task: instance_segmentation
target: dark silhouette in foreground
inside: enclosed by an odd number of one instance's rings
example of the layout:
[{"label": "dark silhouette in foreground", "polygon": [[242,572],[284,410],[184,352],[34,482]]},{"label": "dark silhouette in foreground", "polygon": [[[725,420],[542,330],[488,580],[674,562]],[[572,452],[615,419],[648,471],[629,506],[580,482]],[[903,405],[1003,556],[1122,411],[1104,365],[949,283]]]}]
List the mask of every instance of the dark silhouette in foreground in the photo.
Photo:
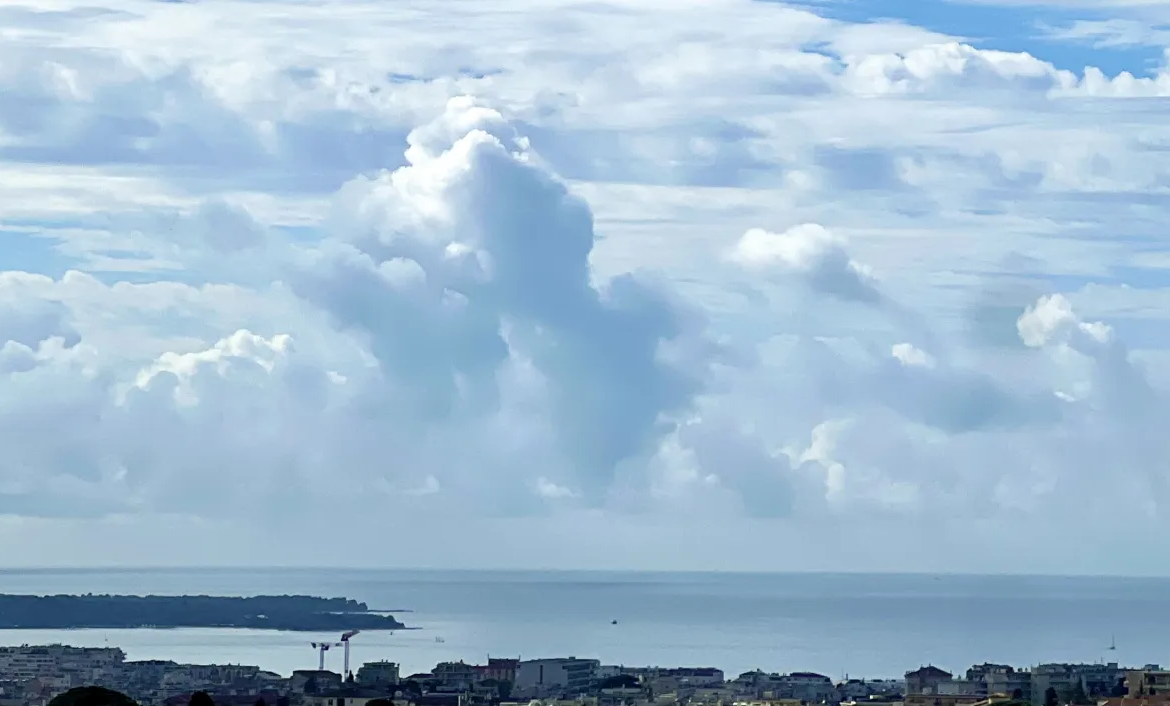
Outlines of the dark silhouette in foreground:
[{"label": "dark silhouette in foreground", "polygon": [[206,691],[199,691],[192,694],[190,701],[188,702],[188,706],[215,706],[214,701]]},{"label": "dark silhouette in foreground", "polygon": [[50,701],[48,706],[139,706],[125,694],[105,688],[94,686],[88,686],[71,689],[57,696]]}]

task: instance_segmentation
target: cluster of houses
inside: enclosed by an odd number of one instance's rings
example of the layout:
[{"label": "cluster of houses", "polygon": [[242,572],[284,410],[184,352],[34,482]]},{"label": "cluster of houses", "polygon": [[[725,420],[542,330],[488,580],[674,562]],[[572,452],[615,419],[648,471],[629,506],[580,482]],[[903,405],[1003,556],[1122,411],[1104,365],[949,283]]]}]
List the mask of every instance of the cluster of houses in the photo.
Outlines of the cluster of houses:
[{"label": "cluster of houses", "polygon": [[[718,668],[671,668],[604,665],[598,660],[570,657],[527,660],[492,659],[482,665],[453,662],[440,663],[429,673],[411,675],[392,685],[387,680],[375,688],[361,670],[354,679],[331,673],[299,673],[312,677],[315,691],[305,698],[314,706],[361,706],[389,694],[391,700],[430,706],[468,706],[487,703],[496,706],[780,706],[1075,706],[1170,706],[1170,673],[1155,665],[1127,669],[1116,664],[1045,664],[1023,669],[992,663],[974,665],[960,677],[930,664],[906,673],[903,679],[834,679],[811,672],[772,673],[752,670],[728,680]],[[391,677],[391,663],[379,663],[384,680]]]},{"label": "cluster of houses", "polygon": [[123,692],[143,706],[186,706],[194,692],[208,692],[218,706],[491,706],[1159,706],[1170,706],[1170,672],[1153,665],[1128,669],[1115,664],[1045,664],[1023,669],[1001,664],[977,664],[958,676],[930,664],[906,673],[902,679],[834,679],[812,672],[772,673],[756,670],[729,679],[715,667],[635,667],[602,664],[600,660],[574,657],[537,659],[488,658],[487,663],[441,662],[428,672],[401,676],[398,663],[388,661],[366,662],[355,673],[343,674],[325,670],[300,670],[286,677],[253,666],[180,664],[169,661],[128,661],[117,648],[89,649],[55,645],[0,648],[0,706],[44,706],[54,696],[76,686],[99,685]]},{"label": "cluster of houses", "polygon": [[973,666],[961,677],[929,664],[905,675],[904,706],[968,706],[982,702],[1012,702],[1034,706],[1063,706],[1069,704],[1095,706],[1106,706],[1170,704],[1170,672],[1153,663],[1140,668],[1127,668],[1115,663],[1070,664],[1066,663],[1050,663],[1022,669],[1002,664],[985,663]]}]

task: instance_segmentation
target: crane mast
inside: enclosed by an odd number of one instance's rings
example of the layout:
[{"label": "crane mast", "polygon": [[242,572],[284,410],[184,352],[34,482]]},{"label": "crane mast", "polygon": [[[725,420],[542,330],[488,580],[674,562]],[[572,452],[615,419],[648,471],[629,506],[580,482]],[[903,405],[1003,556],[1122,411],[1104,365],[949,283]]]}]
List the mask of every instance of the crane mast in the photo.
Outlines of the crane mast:
[{"label": "crane mast", "polygon": [[360,630],[353,630],[345,633],[340,638],[341,642],[344,646],[344,669],[343,678],[348,679],[350,672],[350,639],[360,633]]},{"label": "crane mast", "polygon": [[[325,654],[331,647],[340,647],[343,643],[339,642],[333,643],[325,642],[321,643],[313,642],[311,644],[319,653],[318,671],[325,671]],[[348,663],[348,642],[346,642],[347,661]]]}]

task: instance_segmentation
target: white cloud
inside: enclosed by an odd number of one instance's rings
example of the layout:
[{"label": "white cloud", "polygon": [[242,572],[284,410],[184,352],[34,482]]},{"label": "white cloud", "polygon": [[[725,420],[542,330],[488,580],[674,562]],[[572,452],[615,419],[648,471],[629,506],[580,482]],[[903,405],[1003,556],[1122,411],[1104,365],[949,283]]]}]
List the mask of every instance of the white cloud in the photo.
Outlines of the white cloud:
[{"label": "white cloud", "polygon": [[[27,532],[44,540],[0,543],[2,562],[204,562],[203,544],[230,535],[233,564],[261,552],[282,564],[324,547],[304,519],[344,514],[359,532],[425,534],[392,560],[473,565],[487,561],[454,546],[456,524],[493,543],[547,541],[579,565],[690,567],[682,545],[720,549],[735,568],[824,568],[828,557],[887,557],[873,569],[1068,570],[1086,549],[1119,546],[1165,530],[1167,448],[1157,424],[1170,406],[1153,362],[1164,352],[1170,135],[1156,99],[1170,94],[1167,69],[1110,76],[897,23],[843,23],[774,2],[571,4],[547,0],[402,8],[281,2],[150,4],[107,0],[103,10],[49,0],[0,7],[0,253],[0,537]],[[1114,23],[1073,25],[1063,39],[1151,43],[1129,15]],[[1080,538],[1076,551],[1021,568],[1008,548],[1053,537]],[[935,565],[895,549],[930,525]],[[1095,569],[1148,571],[1139,549]],[[379,562],[372,540],[338,561]],[[157,536],[198,536],[167,557]],[[783,567],[763,547],[800,545]],[[521,565],[520,550],[492,560]]]},{"label": "white cloud", "polygon": [[733,261],[747,268],[757,270],[774,266],[806,278],[810,286],[819,292],[849,300],[875,302],[880,299],[873,276],[866,267],[850,258],[843,240],[817,224],[808,223],[795,226],[781,234],[770,233],[757,228],[747,231],[736,245],[731,255]]}]

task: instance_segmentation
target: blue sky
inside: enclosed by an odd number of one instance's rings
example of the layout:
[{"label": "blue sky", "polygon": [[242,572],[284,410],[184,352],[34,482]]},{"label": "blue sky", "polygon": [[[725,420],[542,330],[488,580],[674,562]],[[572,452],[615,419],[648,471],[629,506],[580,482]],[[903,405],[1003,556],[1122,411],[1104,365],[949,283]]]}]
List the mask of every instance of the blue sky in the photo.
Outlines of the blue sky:
[{"label": "blue sky", "polygon": [[1087,66],[1095,66],[1111,76],[1126,71],[1143,77],[1155,72],[1162,59],[1162,47],[1155,45],[1134,45],[1102,46],[1101,42],[1090,39],[1067,39],[1055,37],[1053,32],[1069,28],[1078,21],[1101,22],[1116,18],[1116,13],[1106,6],[1099,9],[1021,4],[966,2],[959,0],[828,0],[808,4],[822,15],[850,22],[863,22],[886,19],[960,38],[979,48],[1028,53],[1059,68],[1079,72]]}]

